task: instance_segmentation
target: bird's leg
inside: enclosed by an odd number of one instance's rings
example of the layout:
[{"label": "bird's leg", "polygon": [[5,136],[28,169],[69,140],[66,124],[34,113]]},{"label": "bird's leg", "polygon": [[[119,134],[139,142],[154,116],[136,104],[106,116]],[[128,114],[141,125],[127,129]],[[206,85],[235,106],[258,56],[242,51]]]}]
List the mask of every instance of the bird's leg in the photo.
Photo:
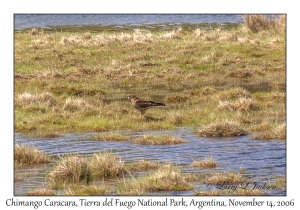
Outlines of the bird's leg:
[{"label": "bird's leg", "polygon": [[140,110],[141,116],[141,117],[145,114],[145,110]]}]

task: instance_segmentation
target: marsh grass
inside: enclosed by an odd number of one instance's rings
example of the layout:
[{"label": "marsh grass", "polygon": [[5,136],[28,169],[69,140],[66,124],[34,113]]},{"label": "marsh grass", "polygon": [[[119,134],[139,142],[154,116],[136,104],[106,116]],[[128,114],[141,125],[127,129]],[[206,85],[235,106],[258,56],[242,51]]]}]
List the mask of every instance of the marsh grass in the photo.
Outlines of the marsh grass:
[{"label": "marsh grass", "polygon": [[[249,22],[230,29],[221,29],[207,30],[192,28],[176,29],[168,31],[153,31],[146,33],[136,30],[131,32],[117,31],[94,32],[88,31],[44,31],[36,29],[14,32],[14,67],[15,131],[22,133],[35,133],[44,134],[56,132],[63,133],[78,131],[103,131],[132,129],[137,130],[150,130],[173,129],[177,126],[201,126],[214,122],[217,115],[221,119],[232,119],[239,122],[237,114],[242,112],[250,127],[264,120],[271,124],[275,121],[285,122],[285,106],[286,66],[285,51],[286,47],[285,16],[269,20],[271,27],[265,27],[260,24],[254,24],[257,16],[250,17]],[[156,121],[132,116],[136,112],[126,97],[130,92],[156,101],[164,101],[168,105],[163,109],[153,109],[148,111],[150,117],[161,120]],[[255,27],[253,33],[250,27]],[[262,21],[266,17],[259,17]]]},{"label": "marsh grass", "polygon": [[48,176],[48,180],[54,184],[52,185],[54,185],[58,186],[62,184],[83,183],[90,183],[92,180],[92,174],[89,166],[87,161],[85,157],[81,157],[77,155],[70,155],[72,154],[61,157],[59,162],[49,174]]},{"label": "marsh grass", "polygon": [[220,101],[226,101],[236,99],[243,98],[248,99],[246,98],[251,98],[251,93],[247,90],[241,87],[235,87],[227,90],[221,91],[220,92],[216,94],[215,98]]},{"label": "marsh grass", "polygon": [[189,97],[187,95],[181,94],[172,94],[174,95],[170,95],[165,98],[165,101],[169,103],[184,102],[186,102],[187,101]]},{"label": "marsh grass", "polygon": [[174,137],[168,134],[156,135],[144,134],[146,135],[144,135],[133,140],[133,142],[137,144],[148,145],[163,145],[178,144],[185,143],[188,141],[177,137]]},{"label": "marsh grass", "polygon": [[217,121],[204,126],[198,131],[198,135],[206,137],[207,136],[220,137],[239,136],[243,135],[247,135],[247,131],[242,128],[237,122],[229,120],[225,120],[223,121]]},{"label": "marsh grass", "polygon": [[18,94],[15,100],[15,105],[19,105],[24,107],[35,104],[44,105],[48,107],[50,107],[56,105],[56,102],[52,94],[48,92],[44,92],[39,94],[33,94],[26,92],[25,92],[21,94]]},{"label": "marsh grass", "polygon": [[286,140],[286,125],[285,123],[277,125],[275,128],[274,128],[269,131],[264,131],[261,133],[253,135],[252,139],[259,140],[268,140],[273,139]]},{"label": "marsh grass", "polygon": [[89,196],[102,195],[108,192],[106,188],[102,186],[92,185],[70,185],[65,189],[64,190],[64,195],[69,196]]},{"label": "marsh grass", "polygon": [[171,164],[169,164],[159,168],[148,175],[142,178],[135,179],[129,182],[120,183],[118,187],[118,195],[142,195],[147,192],[160,191],[180,191],[189,190],[193,188],[193,186],[186,182],[182,173],[180,169],[175,167]]},{"label": "marsh grass", "polygon": [[224,110],[228,110],[232,111],[236,110],[238,111],[247,112],[251,110],[251,109],[255,109],[255,103],[252,99],[246,98],[240,98],[232,102],[226,101],[220,101],[218,107],[219,109]]},{"label": "marsh grass", "polygon": [[52,190],[47,188],[37,188],[39,189],[34,189],[26,193],[26,196],[54,196],[56,195],[55,191]]},{"label": "marsh grass", "polygon": [[254,196],[263,195],[266,193],[264,192],[263,191],[254,189],[255,190],[251,189],[239,189],[235,190],[232,194],[232,195],[245,196]]},{"label": "marsh grass", "polygon": [[104,152],[100,153],[94,153],[91,157],[87,157],[74,154],[69,154],[61,157],[59,162],[48,175],[48,179],[52,184],[54,188],[58,188],[63,187],[70,184],[79,184],[77,183],[85,184],[89,184],[92,180],[103,177],[108,177],[117,176],[124,173],[124,163],[119,156],[115,155],[110,152]]},{"label": "marsh grass", "polygon": [[185,120],[185,116],[183,114],[174,112],[171,112],[168,117],[167,120],[171,123],[177,126],[179,126],[183,124]]},{"label": "marsh grass", "polygon": [[159,168],[162,165],[160,164],[162,163],[158,162],[143,160],[139,160],[138,162],[128,163],[130,164],[125,164],[125,166],[126,170],[131,171],[137,171],[150,170]]},{"label": "marsh grass", "polygon": [[234,184],[241,183],[245,180],[240,173],[230,172],[214,172],[207,177],[207,181],[205,182],[212,184],[224,183],[225,184]]},{"label": "marsh grass", "polygon": [[260,32],[266,30],[285,30],[285,23],[286,19],[285,15],[281,15],[278,17],[277,17],[274,15],[244,15],[243,18],[244,16],[245,23],[247,27],[248,28],[253,32]]},{"label": "marsh grass", "polygon": [[198,161],[194,161],[191,163],[191,167],[209,168],[215,168],[220,165],[213,159],[211,158],[209,159],[207,159]]},{"label": "marsh grass", "polygon": [[210,190],[212,191],[207,191],[195,192],[195,194],[193,195],[198,196],[220,196],[221,195],[220,192],[219,192],[215,190]]},{"label": "marsh grass", "polygon": [[109,141],[126,141],[130,139],[130,137],[119,132],[108,132],[110,133],[95,135],[93,138],[95,139],[93,140]]},{"label": "marsh grass", "polygon": [[48,163],[51,161],[51,158],[42,151],[38,150],[37,148],[25,146],[26,145],[20,145],[18,144],[14,146],[14,161],[15,167],[31,166],[35,164],[39,164]]},{"label": "marsh grass", "polygon": [[251,131],[262,131],[271,130],[272,126],[269,122],[264,121],[262,122],[259,124],[257,124],[250,127]]},{"label": "marsh grass", "polygon": [[124,167],[124,163],[119,156],[113,154],[109,152],[104,152],[100,153],[94,153],[90,161],[90,168],[92,172],[92,176],[95,177],[101,177],[105,176],[106,177],[117,176],[124,173],[125,171]]},{"label": "marsh grass", "polygon": [[25,178],[26,177],[22,175],[18,175],[14,174],[14,182],[19,182],[24,180]]},{"label": "marsh grass", "polygon": [[286,178],[287,177],[284,176],[276,178],[275,183],[276,188],[279,189],[286,189]]}]

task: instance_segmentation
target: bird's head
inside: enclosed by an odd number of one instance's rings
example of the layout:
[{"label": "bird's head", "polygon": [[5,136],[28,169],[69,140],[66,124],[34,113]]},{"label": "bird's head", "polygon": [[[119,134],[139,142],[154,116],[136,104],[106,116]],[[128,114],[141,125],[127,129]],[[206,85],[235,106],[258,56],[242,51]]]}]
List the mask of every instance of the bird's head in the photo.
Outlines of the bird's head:
[{"label": "bird's head", "polygon": [[132,94],[131,93],[128,97],[128,100],[130,100],[134,98],[136,98],[136,96]]}]

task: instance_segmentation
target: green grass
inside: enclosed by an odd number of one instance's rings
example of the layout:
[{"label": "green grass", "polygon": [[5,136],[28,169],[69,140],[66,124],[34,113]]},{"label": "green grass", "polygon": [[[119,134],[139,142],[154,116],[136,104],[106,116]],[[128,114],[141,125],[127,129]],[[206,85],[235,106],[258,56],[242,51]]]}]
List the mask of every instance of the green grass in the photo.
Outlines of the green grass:
[{"label": "green grass", "polygon": [[[286,113],[285,107],[286,63],[286,38],[284,22],[282,18],[276,22],[268,23],[271,27],[261,27],[262,23],[256,30],[250,23],[227,29],[206,30],[194,28],[169,31],[154,31],[146,34],[128,31],[101,32],[73,31],[23,31],[14,33],[14,70],[15,122],[14,127],[16,132],[29,133],[34,136],[60,136],[68,132],[126,130],[152,130],[173,129],[179,126],[190,126],[199,127],[213,122],[218,119],[231,119],[248,128],[261,124],[263,120],[270,124],[279,125],[285,123]],[[141,118],[127,99],[127,94],[134,94],[142,98],[148,98],[166,103],[165,108],[148,110],[146,118]],[[251,17],[257,21],[257,17]]]}]

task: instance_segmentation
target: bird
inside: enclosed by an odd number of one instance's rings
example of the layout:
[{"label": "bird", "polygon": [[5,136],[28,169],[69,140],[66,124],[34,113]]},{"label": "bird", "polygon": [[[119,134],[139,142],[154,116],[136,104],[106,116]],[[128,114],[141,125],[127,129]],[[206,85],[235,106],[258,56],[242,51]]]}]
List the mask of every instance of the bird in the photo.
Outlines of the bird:
[{"label": "bird", "polygon": [[131,102],[134,108],[140,111],[141,115],[141,116],[145,114],[146,110],[152,107],[165,106],[167,105],[163,103],[159,103],[154,101],[147,101],[137,97],[138,96],[136,96],[132,94],[131,93],[128,97],[129,100],[131,100]]}]

